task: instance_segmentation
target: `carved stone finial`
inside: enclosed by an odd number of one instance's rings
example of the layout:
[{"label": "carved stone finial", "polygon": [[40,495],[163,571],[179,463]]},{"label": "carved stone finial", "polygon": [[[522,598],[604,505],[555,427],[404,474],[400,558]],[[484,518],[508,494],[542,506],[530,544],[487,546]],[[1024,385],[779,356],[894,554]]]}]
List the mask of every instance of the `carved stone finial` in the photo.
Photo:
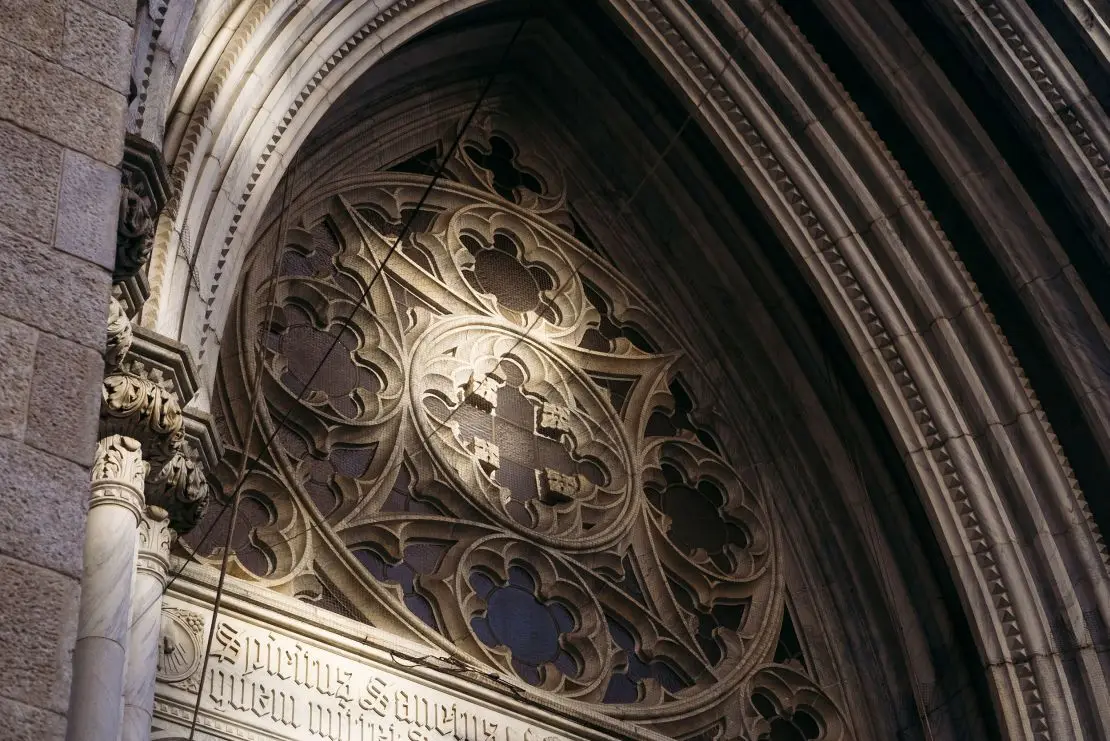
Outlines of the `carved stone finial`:
[{"label": "carved stone finial", "polygon": [[171,528],[180,535],[192,529],[203,516],[209,503],[210,487],[200,464],[186,444],[182,449],[174,454],[148,484],[147,501],[168,511]]},{"label": "carved stone finial", "polygon": [[103,384],[101,414],[101,435],[121,434],[139,440],[149,461],[156,465],[164,463],[180,450],[184,442],[183,417],[179,404],[171,393],[153,381],[130,373],[117,372],[106,375]]},{"label": "carved stone finial", "polygon": [[133,331],[131,323],[121,303],[113,295],[110,299],[105,356],[105,366],[110,369],[117,369],[131,348],[133,340]]},{"label": "carved stone finial", "polygon": [[92,492],[90,507],[111,503],[122,504],[132,509],[136,518],[140,517],[143,504],[143,489],[148,467],[142,456],[142,446],[139,440],[115,433],[99,440],[92,472]]}]

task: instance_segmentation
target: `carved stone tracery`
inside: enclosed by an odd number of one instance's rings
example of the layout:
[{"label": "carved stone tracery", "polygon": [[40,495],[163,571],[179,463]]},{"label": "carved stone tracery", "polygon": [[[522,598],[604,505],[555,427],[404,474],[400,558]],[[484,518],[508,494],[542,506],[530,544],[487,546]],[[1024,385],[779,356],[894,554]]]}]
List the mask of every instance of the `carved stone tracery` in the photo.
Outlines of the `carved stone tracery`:
[{"label": "carved stone tracery", "polygon": [[[459,184],[441,183],[427,198],[419,230],[385,262],[381,280],[368,284],[398,236],[390,225],[419,200],[428,178],[400,173],[373,174],[293,209],[280,243],[265,235],[240,300],[239,355],[263,377],[265,430],[288,417],[266,466],[246,487],[267,515],[249,521],[231,562],[234,572],[314,600],[325,569],[344,598],[327,600],[357,618],[422,640],[444,653],[489,664],[534,687],[683,735],[718,720],[736,737],[762,727],[730,701],[774,655],[783,607],[776,534],[766,502],[721,453],[716,435],[689,422],[691,399],[674,400],[676,368],[690,351],[668,323],[592,251],[571,238],[560,171],[486,121],[477,126],[448,166]],[[222,399],[237,397],[232,386],[246,384],[238,364],[224,367]],[[231,405],[221,410],[235,436],[250,414]],[[843,721],[825,721],[822,708],[823,739],[847,738]],[[280,275],[270,282],[271,250],[279,250]],[[252,299],[274,292],[273,311]]]}]

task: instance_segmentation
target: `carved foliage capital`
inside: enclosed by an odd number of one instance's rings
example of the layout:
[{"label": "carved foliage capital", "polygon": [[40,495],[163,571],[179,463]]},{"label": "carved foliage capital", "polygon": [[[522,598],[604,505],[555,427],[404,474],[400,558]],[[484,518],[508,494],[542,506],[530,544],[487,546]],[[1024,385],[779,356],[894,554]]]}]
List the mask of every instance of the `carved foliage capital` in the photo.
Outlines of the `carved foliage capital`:
[{"label": "carved foliage capital", "polygon": [[137,439],[114,433],[103,438],[98,443],[92,474],[92,490],[90,507],[106,504],[118,504],[132,509],[138,519],[143,503],[143,487],[148,467],[142,456],[142,445]]},{"label": "carved foliage capital", "polygon": [[169,552],[173,537],[173,532],[170,527],[169,513],[163,508],[156,506],[147,506],[139,524],[138,568],[149,572],[163,579],[169,567]]},{"label": "carved foliage capital", "polygon": [[151,504],[167,511],[169,527],[179,534],[187,532],[193,528],[208,508],[210,488],[201,464],[187,445],[171,457],[150,483],[147,499]]},{"label": "carved foliage capital", "polygon": [[208,503],[209,487],[201,462],[185,440],[184,417],[175,393],[163,382],[157,369],[146,375],[136,364],[128,363],[107,373],[103,383],[101,414],[101,434],[107,436],[123,436],[136,442],[151,468],[151,475],[146,477],[145,502],[168,513],[168,527],[179,534],[189,531],[204,513]]},{"label": "carved foliage capital", "polygon": [[149,379],[128,372],[112,372],[105,377],[102,390],[101,423],[102,434],[126,435],[141,442],[149,460],[157,464],[167,460],[180,450],[184,440],[183,416],[179,405],[173,394]]}]

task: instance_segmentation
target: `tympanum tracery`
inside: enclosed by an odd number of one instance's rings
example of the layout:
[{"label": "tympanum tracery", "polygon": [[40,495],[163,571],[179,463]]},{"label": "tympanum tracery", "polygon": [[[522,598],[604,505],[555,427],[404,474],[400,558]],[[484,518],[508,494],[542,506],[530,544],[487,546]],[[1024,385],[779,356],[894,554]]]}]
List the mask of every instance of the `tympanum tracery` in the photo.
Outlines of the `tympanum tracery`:
[{"label": "tympanum tracery", "polygon": [[[736,434],[719,434],[728,416],[711,413],[713,389],[697,378],[699,361],[672,324],[601,257],[570,235],[564,178],[547,156],[476,129],[412,220],[429,177],[405,172],[379,172],[317,192],[291,205],[284,219],[294,227],[269,230],[256,247],[253,293],[242,296],[238,334],[243,364],[262,373],[264,434],[287,416],[266,466],[247,483],[248,495],[269,506],[267,517],[255,517],[233,559],[235,573],[426,644],[429,650],[496,668],[520,683],[685,737],[718,726],[735,737],[762,723],[768,730],[757,738],[843,738],[843,725],[833,704],[795,710],[793,693],[807,682],[798,660],[759,686],[773,704],[752,704],[750,690],[773,664],[784,608],[775,530],[764,495],[737,467],[745,461]],[[249,415],[228,402],[223,413],[241,434]],[[280,274],[272,278],[263,267],[278,249]],[[413,224],[383,267],[382,262],[410,219]],[[818,715],[821,736],[808,736]],[[256,301],[273,293],[273,306]]]}]

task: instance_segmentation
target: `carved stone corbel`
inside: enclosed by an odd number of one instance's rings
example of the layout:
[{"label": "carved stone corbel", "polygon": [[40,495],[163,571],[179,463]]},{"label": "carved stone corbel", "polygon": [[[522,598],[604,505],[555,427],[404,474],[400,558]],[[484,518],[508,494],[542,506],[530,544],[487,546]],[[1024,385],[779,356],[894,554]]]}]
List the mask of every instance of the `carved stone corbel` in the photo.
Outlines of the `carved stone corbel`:
[{"label": "carved stone corbel", "polygon": [[110,299],[106,346],[104,357],[106,367],[110,369],[118,369],[131,348],[133,341],[133,331],[130,319],[121,303],[113,295]]},{"label": "carved stone corbel", "polygon": [[127,134],[122,169],[119,214],[117,229],[117,253],[113,278],[116,283],[136,276],[148,260],[157,219],[168,199],[168,181],[165,164],[160,149],[152,143],[132,134]]}]

